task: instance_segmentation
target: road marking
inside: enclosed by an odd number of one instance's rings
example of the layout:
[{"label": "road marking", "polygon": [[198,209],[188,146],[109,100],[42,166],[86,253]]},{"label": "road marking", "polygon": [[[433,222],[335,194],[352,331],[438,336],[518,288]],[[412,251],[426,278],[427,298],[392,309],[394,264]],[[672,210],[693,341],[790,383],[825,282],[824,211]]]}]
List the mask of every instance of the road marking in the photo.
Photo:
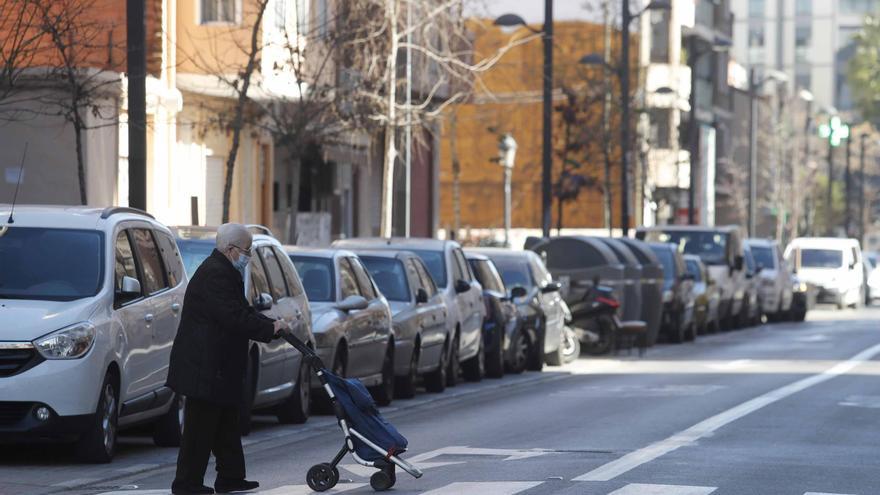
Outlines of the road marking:
[{"label": "road marking", "polygon": [[807,492],[803,495],[853,495],[851,494],[841,494],[835,493],[817,492]]},{"label": "road marking", "polygon": [[442,455],[467,455],[490,456],[501,456],[505,457],[504,461],[527,459],[549,454],[554,454],[555,452],[544,449],[503,449],[481,448],[462,446],[449,446],[420,454],[409,459],[409,462],[416,464],[429,460]]},{"label": "road marking", "polygon": [[876,409],[880,408],[880,396],[851,395],[837,404],[841,406],[852,407],[856,407]]},{"label": "road marking", "polygon": [[700,422],[689,428],[660,441],[630,453],[573,479],[575,481],[609,481],[629,471],[658,458],[681,447],[692,445],[698,440],[714,432],[720,428],[756,411],[790,396],[850,371],[862,363],[880,354],[880,343],[859,353],[847,360],[839,363],[818,374],[797,381],[754,398]]},{"label": "road marking", "polygon": [[715,491],[717,487],[694,486],[674,485],[648,484],[629,484],[607,495],[708,495]]},{"label": "road marking", "polygon": [[[356,476],[369,477],[378,470],[373,467],[368,467],[357,464],[341,464],[338,466]],[[457,461],[453,462],[418,462],[417,467],[423,471],[429,469],[451,465],[464,464],[464,461]]]},{"label": "road marking", "polygon": [[93,484],[101,480],[97,478],[77,478],[54,484],[51,486],[58,487],[71,488]]},{"label": "road marking", "polygon": [[[316,493],[307,485],[287,485],[264,491],[258,491],[257,494],[264,495],[310,495]],[[366,483],[342,483],[329,490],[322,492],[328,494],[341,493],[366,486]]]},{"label": "road marking", "polygon": [[138,472],[151,470],[159,467],[159,464],[145,463],[147,464],[137,464],[121,468],[114,470],[116,471],[128,474],[133,474]]},{"label": "road marking", "polygon": [[512,495],[536,487],[544,482],[538,481],[517,481],[515,482],[457,482],[449,484],[443,487],[422,493],[422,495],[454,495],[469,494],[492,495]]}]

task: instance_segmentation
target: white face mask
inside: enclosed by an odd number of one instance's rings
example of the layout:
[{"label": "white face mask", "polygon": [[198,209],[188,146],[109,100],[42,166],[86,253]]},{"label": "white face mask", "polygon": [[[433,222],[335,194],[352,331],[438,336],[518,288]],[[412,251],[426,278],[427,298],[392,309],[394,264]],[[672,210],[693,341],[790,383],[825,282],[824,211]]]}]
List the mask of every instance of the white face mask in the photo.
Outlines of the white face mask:
[{"label": "white face mask", "polygon": [[244,278],[244,272],[250,260],[250,256],[240,253],[237,261],[233,261],[233,265],[241,274]]}]

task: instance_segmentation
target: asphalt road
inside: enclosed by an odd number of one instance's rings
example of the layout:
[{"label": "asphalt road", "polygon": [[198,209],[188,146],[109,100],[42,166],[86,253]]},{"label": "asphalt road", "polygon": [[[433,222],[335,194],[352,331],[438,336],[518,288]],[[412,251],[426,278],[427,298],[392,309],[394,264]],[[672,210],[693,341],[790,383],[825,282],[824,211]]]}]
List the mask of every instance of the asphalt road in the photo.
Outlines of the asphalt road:
[{"label": "asphalt road", "polygon": [[[440,395],[420,394],[416,399],[397,402],[382,412],[411,441],[406,457],[426,471],[420,480],[399,472],[393,494],[560,494],[668,495],[739,494],[880,494],[880,326],[880,310],[874,308],[857,311],[816,311],[802,324],[778,324],[702,337],[696,343],[652,348],[645,357],[585,358],[564,367],[457,387]],[[0,494],[168,494],[177,450],[153,448],[146,437],[126,436],[116,462],[102,466],[75,464],[68,450],[58,447],[32,447],[0,451]],[[265,417],[245,443],[249,479],[261,481],[263,492],[275,495],[309,493],[304,476],[311,464],[330,461],[343,440],[331,417],[312,417],[305,426],[281,426]],[[368,484],[369,471],[346,459],[342,464],[340,485],[332,493],[373,493]],[[209,467],[206,483],[213,483],[213,467]]]}]

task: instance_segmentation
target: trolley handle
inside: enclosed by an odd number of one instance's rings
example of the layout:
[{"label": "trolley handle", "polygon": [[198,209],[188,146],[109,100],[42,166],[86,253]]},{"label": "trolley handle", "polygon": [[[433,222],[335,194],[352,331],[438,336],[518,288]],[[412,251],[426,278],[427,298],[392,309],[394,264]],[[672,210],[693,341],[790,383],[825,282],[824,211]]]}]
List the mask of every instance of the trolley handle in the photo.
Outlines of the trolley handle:
[{"label": "trolley handle", "polygon": [[320,358],[312,349],[299,339],[288,328],[280,331],[278,335],[300,352],[314,370],[325,369],[323,361]]}]

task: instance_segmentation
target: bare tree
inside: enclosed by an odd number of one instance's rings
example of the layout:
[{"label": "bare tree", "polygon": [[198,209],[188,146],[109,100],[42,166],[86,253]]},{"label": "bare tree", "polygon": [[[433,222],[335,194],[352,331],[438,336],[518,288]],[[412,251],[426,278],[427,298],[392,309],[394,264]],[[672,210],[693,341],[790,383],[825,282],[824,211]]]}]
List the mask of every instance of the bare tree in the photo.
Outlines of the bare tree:
[{"label": "bare tree", "polygon": [[38,50],[42,32],[35,28],[38,11],[28,0],[0,0],[0,116],[5,119],[11,118],[5,111],[9,105],[15,105],[15,101],[8,101],[16,89],[20,78],[25,71],[33,66],[34,59]]}]

